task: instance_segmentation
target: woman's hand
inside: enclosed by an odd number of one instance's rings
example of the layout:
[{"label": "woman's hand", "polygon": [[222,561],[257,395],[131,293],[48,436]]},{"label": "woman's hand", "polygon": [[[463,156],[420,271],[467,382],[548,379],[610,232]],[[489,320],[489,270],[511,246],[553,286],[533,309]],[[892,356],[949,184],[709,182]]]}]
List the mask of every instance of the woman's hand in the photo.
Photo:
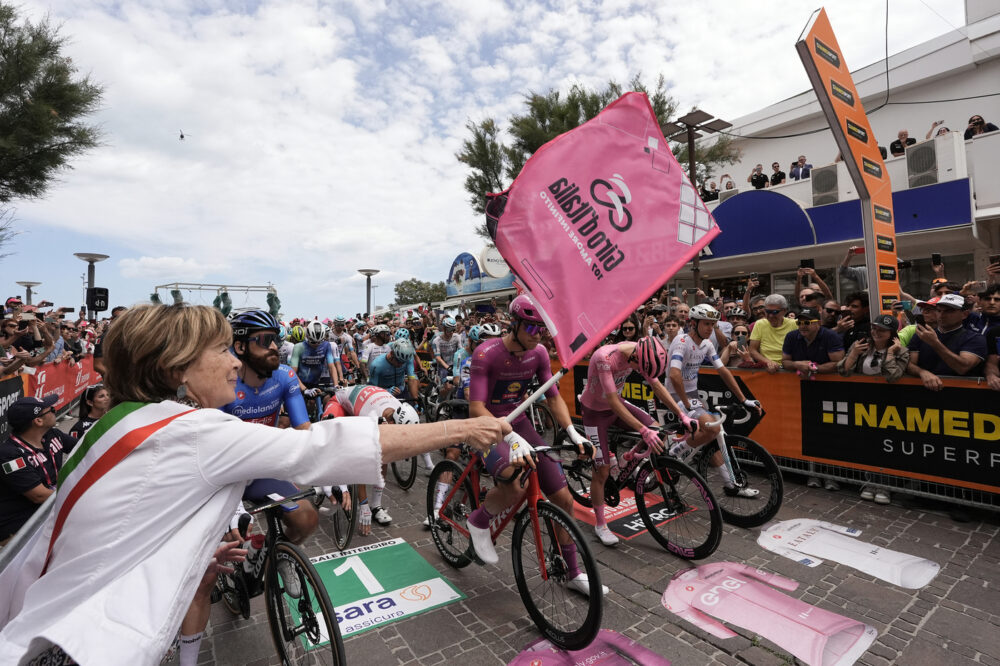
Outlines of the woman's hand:
[{"label": "woman's hand", "polygon": [[504,436],[513,431],[510,425],[506,420],[488,416],[482,416],[459,421],[450,421],[449,424],[461,422],[463,431],[463,441],[468,445],[480,451],[487,452],[501,440]]}]

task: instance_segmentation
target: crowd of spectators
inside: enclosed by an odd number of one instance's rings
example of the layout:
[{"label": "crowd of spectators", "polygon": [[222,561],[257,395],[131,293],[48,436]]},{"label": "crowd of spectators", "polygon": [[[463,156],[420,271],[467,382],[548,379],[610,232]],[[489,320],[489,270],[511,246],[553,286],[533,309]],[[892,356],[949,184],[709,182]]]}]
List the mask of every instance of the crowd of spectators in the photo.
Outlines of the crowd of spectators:
[{"label": "crowd of spectators", "polygon": [[[781,170],[780,162],[773,162],[770,176],[764,174],[762,164],[758,163],[751,170],[746,180],[753,189],[763,189],[775,186],[791,181],[796,181],[810,178],[813,165],[808,162],[806,156],[800,155],[797,160],[792,162],[789,166],[787,174]],[[890,152],[893,157],[904,156],[906,147],[916,144],[917,140],[909,136],[908,129],[902,129],[897,132],[897,139],[890,144],[888,151],[883,147],[878,146],[884,160]],[[998,127],[992,123],[986,122],[981,115],[977,114],[970,117],[966,128],[963,133],[964,140],[969,140],[977,135],[997,131]],[[701,189],[702,200],[707,202],[719,199],[719,190],[714,180],[707,179]],[[925,137],[926,140],[951,132],[942,119],[933,122]],[[724,174],[718,179],[724,190],[731,190],[737,186],[729,174]],[[842,157],[839,153],[834,162],[842,161]]]}]

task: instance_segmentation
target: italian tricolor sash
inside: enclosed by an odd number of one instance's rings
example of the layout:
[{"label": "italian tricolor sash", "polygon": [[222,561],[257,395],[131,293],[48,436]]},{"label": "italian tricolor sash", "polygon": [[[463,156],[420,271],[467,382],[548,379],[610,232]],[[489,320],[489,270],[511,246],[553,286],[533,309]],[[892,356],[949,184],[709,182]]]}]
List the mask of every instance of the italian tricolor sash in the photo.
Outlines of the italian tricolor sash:
[{"label": "italian tricolor sash", "polygon": [[125,402],[116,406],[91,427],[65,463],[59,473],[56,499],[53,511],[56,516],[41,576],[45,574],[57,539],[70,512],[81,496],[109,471],[143,443],[146,439],[179,417],[194,411],[172,402],[152,403]]}]

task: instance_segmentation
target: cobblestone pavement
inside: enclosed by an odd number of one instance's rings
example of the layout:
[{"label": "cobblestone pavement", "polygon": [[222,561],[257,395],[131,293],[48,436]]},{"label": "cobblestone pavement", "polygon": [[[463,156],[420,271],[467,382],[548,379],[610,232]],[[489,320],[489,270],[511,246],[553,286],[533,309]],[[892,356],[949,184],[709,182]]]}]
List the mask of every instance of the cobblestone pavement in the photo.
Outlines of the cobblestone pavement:
[{"label": "cobblestone pavement", "polygon": [[[726,527],[721,545],[710,560],[744,562],[800,581],[799,590],[790,593],[812,604],[865,622],[877,628],[880,636],[858,663],[874,666],[896,663],[911,666],[1000,665],[1000,515],[973,511],[971,522],[952,521],[945,506],[894,495],[892,505],[882,506],[860,500],[855,486],[833,492],[805,487],[803,477],[787,476],[785,500],[777,519],[813,518],[862,529],[861,539],[938,562],[942,567],[936,578],[921,590],[906,590],[829,561],[811,569],[760,548],[756,543],[757,531]],[[464,665],[505,664],[540,635],[527,617],[515,587],[509,554],[510,527],[499,541],[500,565],[488,567],[473,565],[457,571],[444,563],[422,525],[427,480],[423,472],[412,490],[405,493],[388,480],[385,505],[395,519],[388,528],[373,527],[372,537],[355,537],[351,546],[402,537],[468,596],[466,600],[347,639],[348,663],[360,665],[435,664],[454,660]],[[603,628],[618,631],[678,664],[794,664],[796,660],[776,645],[736,627],[738,638],[719,639],[673,617],[659,601],[672,575],[687,564],[662,550],[647,534],[611,549],[601,546],[588,526],[582,526],[602,567],[603,582],[612,589],[605,599]],[[216,604],[200,657],[201,664],[276,664],[261,596],[256,598],[251,619],[234,620],[220,604]],[[312,556],[335,550],[323,516],[320,531],[305,544]]]}]

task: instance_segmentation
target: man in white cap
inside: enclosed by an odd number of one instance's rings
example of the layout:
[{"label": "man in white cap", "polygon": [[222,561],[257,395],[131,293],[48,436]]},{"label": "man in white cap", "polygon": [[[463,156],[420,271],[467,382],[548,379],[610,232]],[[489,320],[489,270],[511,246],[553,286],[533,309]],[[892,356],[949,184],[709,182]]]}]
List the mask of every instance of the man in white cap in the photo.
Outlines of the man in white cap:
[{"label": "man in white cap", "polygon": [[940,375],[982,376],[982,362],[987,357],[985,337],[962,326],[967,313],[965,299],[957,294],[944,294],[937,302],[938,321],[936,329],[918,323],[914,337],[909,342],[910,357],[907,372],[920,378],[927,389],[938,391],[943,387]]}]

